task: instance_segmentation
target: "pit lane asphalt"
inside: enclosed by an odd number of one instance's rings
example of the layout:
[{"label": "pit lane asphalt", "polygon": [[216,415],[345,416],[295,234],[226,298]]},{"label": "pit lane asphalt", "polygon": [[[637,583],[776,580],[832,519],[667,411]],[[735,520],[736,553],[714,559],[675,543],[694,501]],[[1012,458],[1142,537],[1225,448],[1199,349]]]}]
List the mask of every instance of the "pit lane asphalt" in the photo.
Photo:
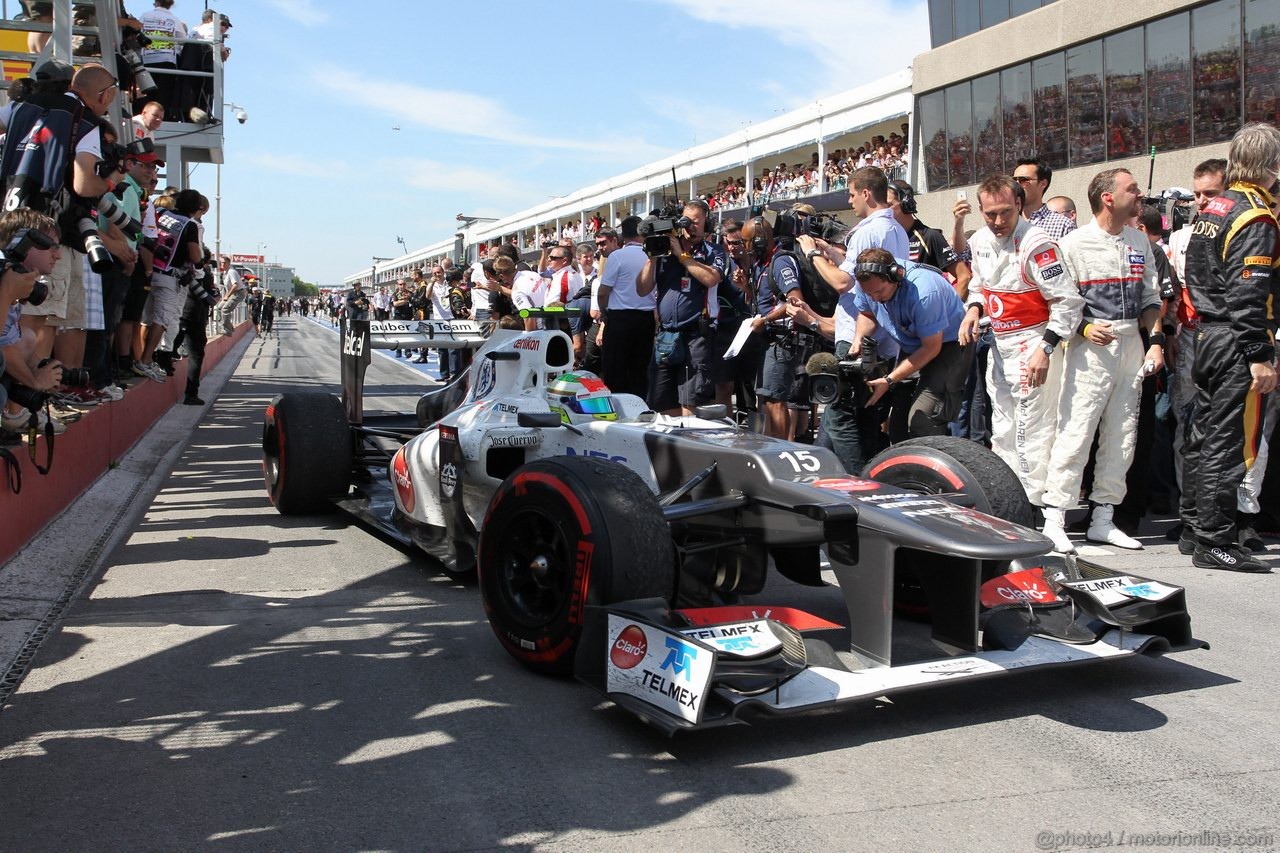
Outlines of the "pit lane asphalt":
[{"label": "pit lane asphalt", "polygon": [[[122,514],[125,526],[0,716],[0,850],[125,849],[421,849],[1033,850],[1042,831],[1059,835],[1048,848],[1078,849],[1091,833],[1254,831],[1277,833],[1280,767],[1275,704],[1278,576],[1240,576],[1196,569],[1157,535],[1142,555],[1093,554],[1094,560],[1186,586],[1196,634],[1214,644],[1212,650],[945,686],[866,706],[666,739],[578,684],[534,676],[511,661],[489,631],[476,590],[435,575],[426,560],[393,547],[341,515],[285,519],[268,505],[261,481],[259,447],[263,407],[280,390],[337,388],[338,356],[333,331],[294,317],[277,321],[278,338],[248,340],[224,387],[204,414],[177,405],[153,431],[160,445],[144,444],[104,479],[108,491],[54,525],[59,541],[38,543],[0,572],[0,581],[72,566],[110,507],[128,493],[113,476],[140,478],[136,510]],[[370,409],[409,405],[427,380],[403,366],[375,357],[369,373]],[[773,580],[757,601],[800,604],[824,615],[843,615],[836,590],[811,592]],[[32,566],[37,553],[64,555]]]}]

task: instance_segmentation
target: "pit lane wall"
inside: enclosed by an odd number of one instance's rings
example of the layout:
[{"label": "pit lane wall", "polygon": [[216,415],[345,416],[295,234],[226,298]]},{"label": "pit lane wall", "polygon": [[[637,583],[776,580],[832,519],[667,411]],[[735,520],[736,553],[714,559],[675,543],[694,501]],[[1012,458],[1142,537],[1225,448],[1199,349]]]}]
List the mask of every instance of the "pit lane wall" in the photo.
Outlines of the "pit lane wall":
[{"label": "pit lane wall", "polygon": [[[147,381],[136,383],[121,401],[102,404],[89,410],[62,435],[55,438],[53,464],[48,476],[41,476],[32,463],[25,444],[7,448],[19,461],[22,479],[21,493],[14,495],[7,485],[0,487],[0,566],[4,565],[65,510],[134,445],[184,395],[189,360],[184,359],[175,364],[175,374],[164,384]],[[252,323],[243,322],[229,335],[222,335],[208,341],[202,376],[208,375],[252,328]],[[47,441],[42,437],[37,440],[37,461],[44,464]]]}]

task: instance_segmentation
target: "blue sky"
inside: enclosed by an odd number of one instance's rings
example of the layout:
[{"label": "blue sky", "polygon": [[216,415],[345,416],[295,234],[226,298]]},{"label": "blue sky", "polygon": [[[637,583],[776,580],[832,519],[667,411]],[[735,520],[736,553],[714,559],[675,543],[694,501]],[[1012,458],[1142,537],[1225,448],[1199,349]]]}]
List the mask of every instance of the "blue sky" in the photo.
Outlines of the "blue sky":
[{"label": "blue sky", "polygon": [[[505,216],[681,149],[899,70],[929,46],[925,0],[633,0],[626,2],[476,0],[468,3],[398,2],[335,3],[328,0],[225,0],[218,8],[232,19],[225,97],[250,113],[244,126],[228,120],[222,182],[221,229],[223,252],[255,253],[263,241],[267,258],[293,267],[308,281],[333,286],[378,256],[400,255],[399,235],[412,250],[452,236],[456,214]],[[200,164],[191,175],[191,185],[213,199],[214,168]],[[190,23],[198,23],[203,2],[179,0],[172,10]],[[128,9],[139,15],[147,0],[133,0]]]}]

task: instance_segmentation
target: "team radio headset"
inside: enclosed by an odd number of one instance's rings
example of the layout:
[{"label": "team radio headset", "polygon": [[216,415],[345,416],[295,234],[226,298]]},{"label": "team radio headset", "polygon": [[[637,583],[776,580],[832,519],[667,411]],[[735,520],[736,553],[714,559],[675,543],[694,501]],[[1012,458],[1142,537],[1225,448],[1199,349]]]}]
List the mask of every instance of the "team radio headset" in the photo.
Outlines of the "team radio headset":
[{"label": "team radio headset", "polygon": [[[870,262],[856,264],[854,275],[856,280],[871,276],[878,276],[886,279],[896,285],[901,284],[905,277],[907,271],[898,263],[887,264]],[[884,378],[887,384],[886,388],[891,388],[897,381],[892,376],[887,374]]]}]

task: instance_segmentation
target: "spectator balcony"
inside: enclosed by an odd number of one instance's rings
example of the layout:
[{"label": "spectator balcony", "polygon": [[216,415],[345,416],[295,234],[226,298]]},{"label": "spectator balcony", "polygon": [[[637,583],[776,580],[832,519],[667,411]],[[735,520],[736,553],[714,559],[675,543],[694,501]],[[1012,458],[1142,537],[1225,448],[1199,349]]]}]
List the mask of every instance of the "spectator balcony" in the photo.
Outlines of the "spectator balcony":
[{"label": "spectator balcony", "polygon": [[[0,20],[0,59],[3,63],[5,91],[13,80],[27,76],[46,59],[57,59],[77,67],[92,63],[102,64],[119,79],[123,70],[127,79],[129,71],[118,67],[117,55],[122,41],[119,27],[96,25],[101,21],[115,21],[123,15],[121,0],[95,0],[91,2],[54,1],[30,5],[51,11],[51,18],[16,20],[7,16],[21,10],[17,2],[5,2],[6,20]],[[167,74],[193,89],[193,100],[208,117],[204,122],[166,121],[153,133],[158,155],[167,162],[168,183],[184,186],[187,163],[224,163],[223,113],[224,109],[222,43],[188,38],[172,41],[210,49],[206,70],[146,68],[156,78]],[[109,114],[113,125],[125,131],[132,114],[132,95],[125,90]],[[31,51],[30,33],[45,44],[37,51]],[[41,34],[50,34],[46,41]],[[121,137],[129,140],[131,133]]]}]

